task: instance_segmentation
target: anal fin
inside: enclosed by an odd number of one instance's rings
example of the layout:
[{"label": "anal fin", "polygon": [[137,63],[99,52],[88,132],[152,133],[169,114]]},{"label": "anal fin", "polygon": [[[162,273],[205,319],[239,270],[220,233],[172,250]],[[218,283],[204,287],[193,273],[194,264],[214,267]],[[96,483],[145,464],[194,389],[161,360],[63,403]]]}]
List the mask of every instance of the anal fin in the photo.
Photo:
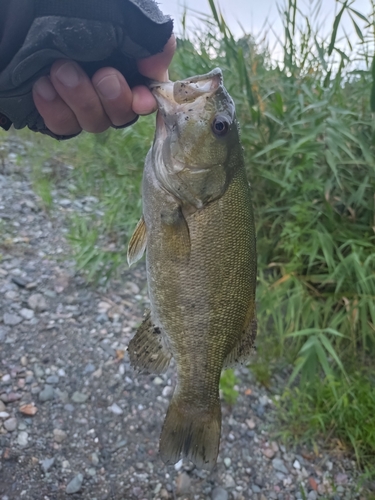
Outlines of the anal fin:
[{"label": "anal fin", "polygon": [[160,374],[164,372],[168,368],[172,355],[167,346],[162,331],[153,323],[150,311],[148,313],[129,344],[128,350],[130,361],[133,367],[141,372]]}]

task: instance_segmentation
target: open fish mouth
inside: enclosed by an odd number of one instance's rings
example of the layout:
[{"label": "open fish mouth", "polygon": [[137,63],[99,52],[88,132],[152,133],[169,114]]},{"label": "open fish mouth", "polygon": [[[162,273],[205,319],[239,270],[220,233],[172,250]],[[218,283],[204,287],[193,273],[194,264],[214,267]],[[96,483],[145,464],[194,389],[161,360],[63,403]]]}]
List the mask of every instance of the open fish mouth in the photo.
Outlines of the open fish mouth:
[{"label": "open fish mouth", "polygon": [[179,104],[185,104],[190,102],[194,102],[197,98],[206,94],[212,94],[217,91],[223,82],[222,72],[220,68],[216,68],[205,75],[200,75],[174,82],[160,82],[154,81],[149,84],[149,88],[158,102],[159,108],[164,109],[168,113],[170,107]]}]

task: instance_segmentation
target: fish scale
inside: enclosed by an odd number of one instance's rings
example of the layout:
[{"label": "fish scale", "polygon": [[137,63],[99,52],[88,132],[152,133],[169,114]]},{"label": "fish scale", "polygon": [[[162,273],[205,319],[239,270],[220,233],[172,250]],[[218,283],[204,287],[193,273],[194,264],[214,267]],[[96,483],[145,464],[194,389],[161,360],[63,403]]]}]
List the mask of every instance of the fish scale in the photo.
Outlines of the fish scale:
[{"label": "fish scale", "polygon": [[[167,367],[171,356],[176,360],[177,383],[164,423],[160,440],[160,454],[166,464],[176,463],[182,455],[188,457],[199,467],[210,469],[215,465],[219,448],[221,421],[219,390],[220,375],[224,366],[246,360],[253,350],[256,331],[255,303],[256,265],[255,232],[250,188],[246,178],[245,167],[233,102],[223,86],[221,72],[217,69],[208,74],[173,83],[155,84],[153,91],[160,109],[154,143],[146,159],[143,183],[143,218],[129,244],[129,261],[134,262],[146,248],[146,262],[151,311],[146,324],[129,344],[130,361],[136,368],[152,371],[152,367]],[[160,329],[160,345],[151,339],[154,326]]]}]

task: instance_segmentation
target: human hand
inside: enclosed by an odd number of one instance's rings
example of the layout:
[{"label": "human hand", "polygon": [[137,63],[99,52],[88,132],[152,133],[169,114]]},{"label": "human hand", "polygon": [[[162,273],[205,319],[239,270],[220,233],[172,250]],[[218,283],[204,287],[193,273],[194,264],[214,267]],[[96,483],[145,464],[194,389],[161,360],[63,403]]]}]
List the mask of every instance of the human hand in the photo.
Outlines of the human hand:
[{"label": "human hand", "polygon": [[[82,130],[95,133],[100,133],[112,126],[122,126],[133,121],[137,115],[145,115],[156,111],[156,101],[147,86],[137,86],[131,90],[122,74],[114,68],[102,68],[95,73],[91,80],[79,65],[75,61],[61,59],[52,64],[50,75],[41,78],[34,84],[33,93],[34,102],[48,129],[56,135],[66,136],[78,134]],[[168,81],[168,68],[176,48],[176,40],[172,34],[162,53],[137,61],[138,70],[143,76],[160,81]]]}]

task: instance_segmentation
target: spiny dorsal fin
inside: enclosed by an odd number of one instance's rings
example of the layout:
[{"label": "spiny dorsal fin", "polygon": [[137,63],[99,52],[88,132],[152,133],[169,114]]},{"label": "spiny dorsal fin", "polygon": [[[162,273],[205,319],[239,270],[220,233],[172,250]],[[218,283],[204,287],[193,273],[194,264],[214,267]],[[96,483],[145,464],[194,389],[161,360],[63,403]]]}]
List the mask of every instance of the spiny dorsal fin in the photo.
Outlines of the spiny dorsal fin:
[{"label": "spiny dorsal fin", "polygon": [[162,331],[154,323],[151,317],[151,313],[149,311],[138,330],[130,342],[128,347],[128,351],[131,364],[134,368],[142,372],[157,374],[161,374],[168,368],[172,355],[166,344],[166,340]]},{"label": "spiny dorsal fin", "polygon": [[143,216],[142,216],[137,225],[131,238],[129,242],[127,254],[127,259],[129,267],[139,260],[142,257],[147,245],[147,237],[146,228]]}]

